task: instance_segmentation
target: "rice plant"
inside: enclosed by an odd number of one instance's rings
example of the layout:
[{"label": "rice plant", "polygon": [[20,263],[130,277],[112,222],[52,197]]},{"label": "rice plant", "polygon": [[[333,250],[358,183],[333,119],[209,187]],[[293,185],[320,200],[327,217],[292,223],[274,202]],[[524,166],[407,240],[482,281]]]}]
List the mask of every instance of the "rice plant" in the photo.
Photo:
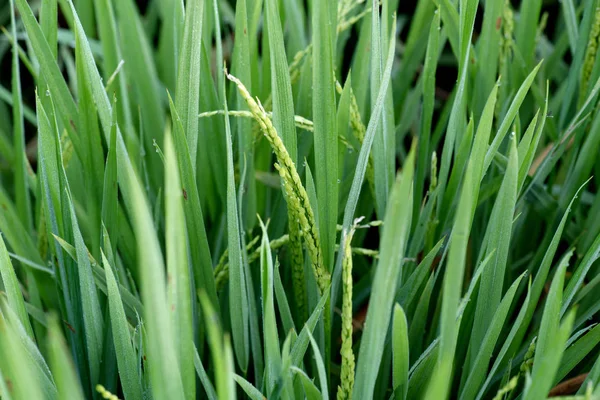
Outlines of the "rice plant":
[{"label": "rice plant", "polygon": [[422,0],[410,2],[391,0],[9,0],[0,3],[0,253],[0,399],[350,399],[600,399],[600,164],[596,158],[600,149],[600,0]]}]

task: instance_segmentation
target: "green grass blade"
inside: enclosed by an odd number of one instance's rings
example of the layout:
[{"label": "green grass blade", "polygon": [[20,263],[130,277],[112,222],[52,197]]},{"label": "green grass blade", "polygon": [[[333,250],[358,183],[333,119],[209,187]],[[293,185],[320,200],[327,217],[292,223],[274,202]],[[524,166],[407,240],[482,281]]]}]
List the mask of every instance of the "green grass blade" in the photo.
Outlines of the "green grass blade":
[{"label": "green grass blade", "polygon": [[520,108],[523,103],[528,92],[533,83],[536,76],[541,66],[541,61],[525,79],[521,85],[514,98],[487,152],[485,158],[483,173],[484,176],[490,165],[513,122]]},{"label": "green grass blade", "polygon": [[105,256],[102,253],[103,265],[106,276],[106,278],[111,325],[113,332],[115,352],[116,353],[120,379],[124,394],[125,400],[140,400],[142,393],[141,383],[136,364],[136,357],[129,329],[129,325],[126,318],[117,282],[113,273],[112,268]]},{"label": "green grass blade", "polygon": [[596,324],[593,328],[569,347],[565,351],[561,360],[561,363],[555,377],[554,383],[558,383],[564,379],[567,375],[574,368],[586,357],[592,353],[594,349],[600,341],[600,325]]},{"label": "green grass blade", "polygon": [[471,348],[471,363],[473,363],[493,316],[501,301],[511,236],[514,211],[517,198],[518,170],[518,156],[516,144],[516,139],[512,136],[509,162],[502,185],[492,212],[488,228],[487,254],[494,252],[493,259],[489,268],[483,273],[475,314],[474,327],[472,332],[470,344]]},{"label": "green grass blade", "polygon": [[556,272],[551,285],[540,325],[540,329],[536,347],[531,380],[531,385],[525,387],[524,394],[524,399],[529,400],[538,399],[547,395],[554,382],[554,378],[561,360],[564,346],[568,338],[574,318],[574,312],[569,313],[561,325],[560,320],[560,309],[562,301],[564,279],[566,268],[568,264],[568,259],[563,259]]},{"label": "green grass blade", "polygon": [[210,381],[207,374],[201,359],[196,348],[194,346],[194,362],[196,371],[204,389],[206,395],[209,400],[217,400],[216,392],[213,385]]},{"label": "green grass blade", "polygon": [[430,151],[431,131],[434,108],[436,79],[435,74],[437,67],[439,55],[440,29],[440,12],[436,11],[430,27],[427,49],[423,70],[423,81],[422,85],[423,99],[423,110],[421,116],[415,184],[415,201],[414,206],[413,219],[416,220],[421,206],[426,175],[429,171],[430,163]]},{"label": "green grass blade", "polygon": [[466,253],[471,227],[471,214],[473,206],[473,194],[474,188],[479,186],[473,182],[473,165],[471,160],[467,167],[458,205],[454,224],[451,235],[447,262],[443,285],[443,294],[440,321],[440,339],[439,354],[436,369],[427,389],[427,395],[442,399],[447,398],[456,348],[456,343],[460,325],[460,319],[457,323],[456,315],[458,311],[465,267]]},{"label": "green grass blade", "polygon": [[315,340],[310,332],[308,334],[316,363],[320,386],[323,400],[329,400],[327,380],[327,376],[323,359],[318,346]]},{"label": "green grass blade", "polygon": [[[288,65],[285,50],[283,33],[280,21],[279,11],[276,0],[265,0],[265,21],[269,38],[269,47],[271,66],[271,85],[273,89],[273,120],[275,128],[281,137],[285,146],[293,161],[297,164],[297,137],[294,119],[294,106]],[[331,125],[326,125],[328,129]]]},{"label": "green grass blade", "polygon": [[409,358],[409,342],[407,322],[406,316],[402,307],[398,303],[394,307],[392,335],[393,365],[393,387],[395,392],[400,394],[400,399],[406,399],[408,388]]},{"label": "green grass blade", "polygon": [[102,359],[101,360],[104,326],[102,314],[86,246],[80,231],[71,197],[67,191],[68,204],[77,257],[78,271],[82,310],[85,333],[85,340],[90,372],[91,382],[93,386],[98,383],[99,376]]},{"label": "green grass blade", "polygon": [[171,137],[168,133],[165,137],[165,202],[167,269],[168,277],[168,299],[171,306],[171,318],[174,336],[174,342],[185,395],[187,399],[195,398],[195,376],[193,364],[193,298],[190,291],[191,285],[190,273],[191,269],[188,264],[187,244],[185,230],[185,222],[183,206],[183,196],[178,172],[177,159]]},{"label": "green grass blade", "polygon": [[473,358],[469,367],[470,371],[466,377],[461,393],[460,399],[474,399],[477,389],[486,376],[487,368],[491,359],[495,346],[510,310],[511,305],[521,281],[525,274],[521,274],[515,281],[507,291],[497,308],[491,320],[477,353]]},{"label": "green grass blade", "polygon": [[[16,40],[13,40],[12,57],[12,83],[13,105],[13,141],[15,157],[14,181],[15,199],[19,216],[26,229],[31,230],[32,226],[31,204],[27,176],[27,161],[25,151],[25,132],[23,114],[23,101],[21,89],[21,84],[19,60]],[[14,5],[14,0],[10,0],[11,14],[12,36],[16,38],[16,25]]]},{"label": "green grass blade", "polygon": [[253,400],[263,400],[266,398],[258,389],[245,379],[239,375],[235,374],[234,379],[238,385],[242,388],[248,397]]},{"label": "green grass blade", "polygon": [[21,291],[20,285],[11,262],[2,236],[0,234],[0,275],[8,300],[8,304],[19,318],[20,322],[26,330],[28,335],[33,339],[33,331],[28,317],[22,292]]},{"label": "green grass blade", "polygon": [[4,377],[11,382],[10,389],[11,395],[16,399],[35,399],[42,398],[42,391],[38,380],[36,374],[30,373],[33,371],[30,358],[28,359],[26,351],[16,336],[17,335],[13,327],[8,325],[7,321],[2,313],[0,313],[0,346],[3,356],[0,362],[0,369]]},{"label": "green grass blade", "polygon": [[48,345],[50,362],[57,388],[59,398],[80,399],[85,399],[75,367],[72,360],[66,343],[62,335],[58,319],[54,314],[50,319],[49,324]]},{"label": "green grass blade", "polygon": [[316,179],[318,198],[318,223],[320,234],[324,267],[331,272],[334,256],[338,210],[338,176],[337,153],[338,145],[336,121],[336,105],[334,79],[334,57],[335,51],[332,39],[335,35],[334,28],[331,24],[331,4],[335,3],[330,0],[314,2],[312,9],[313,45],[313,100],[314,135],[315,141],[314,146],[316,169]]},{"label": "green grass blade", "polygon": [[187,3],[185,14],[185,22],[183,28],[183,38],[179,52],[179,60],[175,103],[187,137],[188,146],[190,150],[190,155],[191,161],[195,173],[196,160],[198,145],[198,121],[200,86],[200,67],[201,47],[202,43],[204,4],[204,0],[195,0]]},{"label": "green grass blade", "polygon": [[411,223],[415,148],[414,144],[405,163],[403,173],[399,174],[393,188],[387,210],[381,245],[381,253],[375,274],[369,310],[359,352],[356,373],[356,380],[353,395],[357,398],[368,398],[372,396],[384,348],[385,337],[388,329],[396,289],[401,279],[401,264]]},{"label": "green grass blade", "polygon": [[[246,176],[241,186],[246,188],[242,194],[243,200],[239,206],[243,223],[243,230],[248,230],[253,228],[256,222],[257,200],[255,173],[255,162],[254,145],[252,135],[252,122],[246,121],[237,121],[237,139],[239,143],[239,167],[246,170]],[[249,32],[249,22],[247,0],[241,0],[236,3],[236,18],[234,50],[232,71],[248,89],[252,91],[252,58],[254,53],[250,47],[251,40],[250,38],[253,33]],[[236,94],[236,104],[238,110],[248,110],[247,106],[241,95]]]},{"label": "green grass blade", "polygon": [[113,120],[110,135],[109,148],[104,173],[102,199],[101,220],[111,240],[111,252],[115,255],[117,247],[119,235],[118,234],[118,177],[117,150],[117,116],[113,100]]},{"label": "green grass blade", "polygon": [[138,247],[138,256],[141,267],[141,286],[142,298],[145,308],[144,318],[148,340],[148,357],[149,369],[153,390],[157,397],[183,399],[184,395],[181,377],[173,345],[173,337],[167,305],[166,285],[163,258],[158,240],[156,236],[149,207],[140,183],[134,172],[130,169],[127,178],[132,190],[134,206],[134,226]]},{"label": "green grass blade", "polygon": [[261,295],[262,299],[264,343],[266,366],[265,377],[267,393],[271,393],[274,388],[281,369],[281,356],[279,348],[279,341],[275,316],[273,288],[273,264],[269,241],[265,226],[261,224],[263,235],[261,246]]},{"label": "green grass blade", "polygon": [[[344,211],[343,224],[343,232],[349,232],[354,220],[356,211],[364,181],[371,150],[383,110],[385,98],[390,81],[395,49],[395,42],[390,39],[390,45],[388,50],[385,68],[378,98],[369,121],[363,142],[356,165],[351,187]],[[342,269],[342,251],[337,256],[332,285],[332,304],[336,304],[337,297],[340,291],[340,285]],[[344,234],[340,241],[340,248],[344,248],[345,242]],[[392,27],[392,33],[396,30],[395,22]]]},{"label": "green grass blade", "polygon": [[233,148],[233,139],[230,126],[224,81],[222,81],[222,90],[223,106],[225,110],[225,130],[227,145],[227,225],[230,272],[229,291],[229,300],[232,330],[233,345],[238,363],[243,372],[248,368],[249,349],[248,315],[249,311],[244,263],[242,257],[240,224],[234,173]]},{"label": "green grass blade", "polygon": [[195,180],[188,146],[183,128],[174,104],[170,98],[170,103],[173,125],[173,141],[176,153],[178,157],[180,179],[183,187],[184,199],[187,198],[184,202],[184,209],[186,216],[186,225],[190,243],[195,243],[190,248],[191,258],[194,269],[194,277],[197,288],[205,291],[213,304],[217,305],[216,287],[215,287],[212,264],[202,209],[200,202],[198,191],[198,187]]}]

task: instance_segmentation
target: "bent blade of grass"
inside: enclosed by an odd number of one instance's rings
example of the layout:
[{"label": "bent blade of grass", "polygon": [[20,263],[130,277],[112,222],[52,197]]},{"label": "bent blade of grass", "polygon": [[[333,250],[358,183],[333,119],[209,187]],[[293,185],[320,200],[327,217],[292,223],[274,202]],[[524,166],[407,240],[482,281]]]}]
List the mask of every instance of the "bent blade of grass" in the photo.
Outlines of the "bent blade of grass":
[{"label": "bent blade of grass", "polygon": [[183,37],[179,54],[179,62],[177,70],[177,85],[175,102],[177,106],[178,113],[182,120],[182,124],[186,133],[192,166],[194,167],[194,177],[196,172],[196,158],[198,146],[198,117],[200,89],[200,63],[203,27],[204,0],[194,0],[187,2],[185,13],[185,22],[183,26]]},{"label": "bent blade of grass", "polygon": [[33,331],[25,308],[25,304],[19,281],[16,275],[5,245],[4,240],[0,233],[0,274],[7,296],[9,305],[18,317],[30,337],[34,339]]},{"label": "bent blade of grass", "polygon": [[493,209],[488,227],[489,237],[487,244],[487,252],[495,251],[491,265],[483,274],[475,311],[474,324],[470,342],[471,354],[471,364],[474,362],[487,330],[497,309],[500,304],[506,271],[513,221],[514,210],[517,198],[518,170],[518,156],[515,137],[511,137],[509,161],[501,187]]},{"label": "bent blade of grass", "polygon": [[406,315],[402,307],[397,302],[394,308],[392,333],[393,369],[393,391],[400,394],[400,399],[406,399],[408,388],[409,360],[409,341]]},{"label": "bent blade of grass", "polygon": [[330,290],[327,290],[321,297],[318,303],[314,309],[311,315],[305,324],[293,345],[290,356],[291,358],[291,364],[296,366],[301,365],[304,356],[309,344],[309,333],[313,332],[320,318],[329,299]]},{"label": "bent blade of grass", "polygon": [[174,345],[178,361],[185,395],[187,399],[195,398],[195,377],[193,363],[193,298],[190,290],[191,286],[190,273],[191,269],[188,263],[188,249],[185,228],[185,220],[183,206],[183,197],[177,163],[177,159],[170,134],[165,134],[165,219],[167,262],[168,284],[168,300],[170,305],[173,330]]},{"label": "bent blade of grass", "polygon": [[331,26],[331,0],[324,0],[314,3],[312,9],[313,45],[313,111],[315,132],[314,137],[314,147],[316,167],[316,179],[318,198],[319,219],[318,223],[321,241],[320,245],[325,269],[331,272],[334,258],[338,204],[338,176],[337,153],[338,152],[336,118],[336,105],[334,81],[334,44],[333,40],[335,25]]},{"label": "bent blade of grass", "polygon": [[373,283],[365,327],[360,347],[356,372],[356,381],[353,394],[355,398],[368,398],[372,396],[382,357],[396,289],[401,279],[402,260],[411,223],[413,187],[414,161],[416,146],[415,142],[404,165],[404,170],[396,179],[388,205],[383,232],[380,256]]},{"label": "bent blade of grass", "polygon": [[266,397],[253,385],[245,379],[239,375],[234,374],[233,378],[237,384],[241,387],[249,398],[253,400],[264,400]]},{"label": "bent blade of grass", "polygon": [[141,400],[142,389],[140,377],[137,370],[135,351],[131,339],[130,332],[117,282],[112,271],[112,267],[102,252],[102,258],[106,279],[111,327],[113,332],[114,344],[120,379],[124,395],[127,400]]},{"label": "bent blade of grass", "polygon": [[199,378],[205,391],[206,396],[210,400],[217,400],[216,392],[213,385],[210,381],[207,374],[201,359],[199,355],[196,347],[194,345],[194,362],[196,371]]},{"label": "bent blade of grass", "polygon": [[145,307],[144,318],[148,340],[148,362],[150,378],[155,395],[160,398],[167,398],[184,399],[183,387],[179,368],[173,347],[174,340],[167,305],[166,285],[164,273],[164,265],[159,243],[153,223],[152,216],[140,182],[134,171],[128,170],[128,182],[131,186],[133,198],[133,223],[138,245],[138,257],[141,274],[141,285],[142,299]]},{"label": "bent blade of grass", "polygon": [[72,360],[69,350],[61,332],[58,318],[54,313],[49,320],[48,343],[49,355],[50,363],[56,384],[59,399],[60,398],[79,399],[83,400],[85,398],[80,384],[78,375]]}]

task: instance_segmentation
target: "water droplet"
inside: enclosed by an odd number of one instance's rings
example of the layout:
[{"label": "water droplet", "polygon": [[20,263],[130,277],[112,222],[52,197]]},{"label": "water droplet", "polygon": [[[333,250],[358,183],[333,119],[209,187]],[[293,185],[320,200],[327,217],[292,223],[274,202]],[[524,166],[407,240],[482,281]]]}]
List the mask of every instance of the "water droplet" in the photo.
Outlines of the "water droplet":
[{"label": "water droplet", "polygon": [[50,92],[49,89],[46,89],[45,94],[48,98],[50,96]]},{"label": "water droplet", "polygon": [[339,180],[338,178],[337,183],[340,184],[341,182],[340,178]]}]

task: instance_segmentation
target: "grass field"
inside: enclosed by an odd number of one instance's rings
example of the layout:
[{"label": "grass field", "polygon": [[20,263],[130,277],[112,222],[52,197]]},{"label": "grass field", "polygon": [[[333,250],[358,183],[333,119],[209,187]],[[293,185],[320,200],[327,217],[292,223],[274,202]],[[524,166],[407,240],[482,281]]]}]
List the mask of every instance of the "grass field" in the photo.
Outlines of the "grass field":
[{"label": "grass field", "polygon": [[600,399],[600,106],[600,0],[344,0],[0,0],[0,281],[0,399],[322,399],[477,400]]}]

